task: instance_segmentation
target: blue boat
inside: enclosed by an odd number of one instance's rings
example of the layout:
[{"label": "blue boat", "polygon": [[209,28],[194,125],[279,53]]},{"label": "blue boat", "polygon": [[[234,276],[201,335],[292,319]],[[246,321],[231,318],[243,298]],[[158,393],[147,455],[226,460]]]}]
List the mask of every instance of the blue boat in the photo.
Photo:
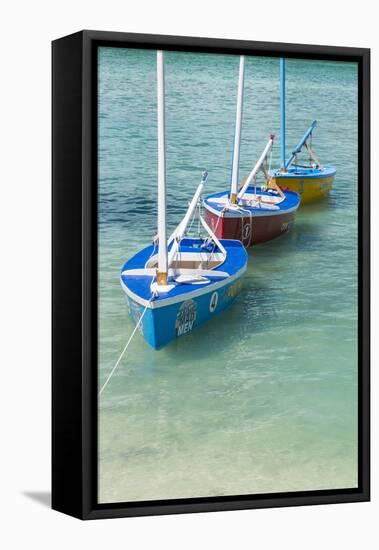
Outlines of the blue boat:
[{"label": "blue boat", "polygon": [[[220,241],[218,246],[206,240],[193,238],[183,238],[178,249],[178,259],[171,264],[168,275],[169,291],[154,293],[153,287],[156,275],[157,258],[154,254],[155,244],[146,247],[125,263],[121,273],[121,285],[127,297],[130,314],[135,323],[140,323],[140,329],[146,341],[155,349],[160,349],[178,337],[188,333],[210,320],[230,305],[239,293],[242,283],[241,278],[247,267],[247,254],[241,242],[236,240],[228,240]],[[146,311],[141,322],[141,315]]]},{"label": "blue boat", "polygon": [[[126,262],[121,269],[121,285],[127,297],[130,315],[141,331],[146,341],[155,349],[160,349],[178,337],[187,334],[199,326],[212,319],[232,303],[240,291],[242,278],[247,266],[247,254],[241,242],[237,240],[218,240],[200,213],[201,196],[208,174],[205,172],[185,215],[182,221],[167,240],[166,233],[165,147],[164,108],[164,77],[163,52],[157,51],[158,99],[158,234],[151,245],[144,248]],[[197,217],[205,236],[189,237],[187,229]]]},{"label": "blue boat", "polygon": [[[270,174],[281,188],[292,190],[300,195],[302,204],[316,201],[325,197],[331,191],[336,173],[336,169],[331,166],[322,166],[312,149],[312,139],[313,133],[318,124],[315,119],[286,160],[286,131],[285,108],[285,59],[280,59],[280,101],[281,123],[281,164],[280,169],[270,172]],[[307,165],[299,162],[299,156],[304,148],[309,158]]]}]

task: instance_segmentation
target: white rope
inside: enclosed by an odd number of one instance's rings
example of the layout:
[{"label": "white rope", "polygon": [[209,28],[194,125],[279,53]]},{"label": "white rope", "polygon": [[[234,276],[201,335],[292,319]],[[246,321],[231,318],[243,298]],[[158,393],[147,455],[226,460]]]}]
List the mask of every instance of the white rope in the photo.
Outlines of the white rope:
[{"label": "white rope", "polygon": [[271,148],[270,153],[269,159],[269,163],[268,172],[272,171],[271,170],[272,162],[273,151],[273,148]]},{"label": "white rope", "polygon": [[158,238],[156,235],[153,240],[153,248],[151,253],[148,259],[147,259],[145,263],[145,267],[146,269],[150,260],[153,256],[155,253],[156,247],[158,243]]},{"label": "white rope", "polygon": [[[219,224],[221,220],[224,216],[224,214],[227,210],[227,208],[225,206],[221,211],[216,224],[214,228],[212,228],[212,231],[214,235],[216,235]],[[204,246],[208,246],[213,240],[214,243],[214,250],[216,245],[216,244],[212,236],[210,234],[204,241]],[[200,215],[199,217],[199,223],[200,221]]]},{"label": "white rope", "polygon": [[100,390],[98,394],[98,397],[100,397],[102,393],[108,384],[113,375],[122,359],[137,330],[141,323],[146,311],[148,308],[151,302],[154,297],[153,293],[147,304],[133,331],[126,344],[123,350],[118,359]]},{"label": "white rope", "polygon": [[[174,251],[171,258],[170,257],[169,268],[173,262],[174,263],[178,258],[179,263],[181,260],[182,255],[181,257],[180,245],[183,238],[191,232],[192,226],[195,220],[196,215],[196,211],[194,211],[192,215],[190,223],[189,228],[187,228],[182,236],[176,237],[174,239],[178,244],[178,245]],[[199,203],[199,209],[200,207],[200,201]],[[173,247],[175,245],[175,241],[174,243]],[[200,225],[200,220],[199,223]],[[200,228],[199,231],[200,233]]]},{"label": "white rope", "polygon": [[[204,245],[208,246],[213,240],[213,247],[210,254],[207,264],[208,268],[210,264],[214,253],[215,253],[216,247],[217,246],[215,241],[214,240],[210,235],[205,241]],[[223,218],[226,210],[225,206],[221,211],[217,221],[216,226],[212,229],[214,234],[216,235],[217,231],[221,218]]]},{"label": "white rope", "polygon": [[188,229],[186,230],[186,234],[189,235],[191,234],[192,227],[194,223],[196,215],[196,213],[194,212],[191,219],[191,222]]}]

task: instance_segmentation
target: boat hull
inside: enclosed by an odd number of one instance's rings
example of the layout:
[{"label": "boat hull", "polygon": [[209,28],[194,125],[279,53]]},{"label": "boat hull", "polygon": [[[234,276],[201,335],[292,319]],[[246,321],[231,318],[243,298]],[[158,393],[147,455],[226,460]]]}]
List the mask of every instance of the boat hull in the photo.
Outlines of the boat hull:
[{"label": "boat hull", "polygon": [[332,189],[336,171],[328,166],[327,168],[313,172],[311,171],[307,171],[303,173],[295,173],[276,174],[276,183],[283,189],[288,189],[297,193],[298,193],[301,199],[301,204],[311,203],[327,197]]},{"label": "boat hull", "polygon": [[215,233],[218,238],[225,239],[237,239],[241,241],[245,247],[260,244],[276,238],[288,232],[291,228],[294,222],[295,216],[295,212],[275,214],[275,215],[260,216],[226,217],[222,217],[206,209],[205,212],[205,219]]},{"label": "boat hull", "polygon": [[284,178],[278,178],[277,182],[280,187],[285,189],[289,189],[299,194],[301,198],[301,204],[304,204],[320,200],[326,197],[332,189],[334,177],[311,179],[307,179],[306,177],[298,178]]},{"label": "boat hull", "polygon": [[[209,287],[207,292],[200,295],[189,297],[183,300],[164,307],[148,308],[143,316],[139,329],[145,339],[151,347],[157,350],[162,348],[179,337],[186,335],[215,317],[230,305],[235,299],[241,289],[243,272],[231,281],[218,283]],[[146,307],[127,296],[128,309],[133,322],[138,324]]]}]

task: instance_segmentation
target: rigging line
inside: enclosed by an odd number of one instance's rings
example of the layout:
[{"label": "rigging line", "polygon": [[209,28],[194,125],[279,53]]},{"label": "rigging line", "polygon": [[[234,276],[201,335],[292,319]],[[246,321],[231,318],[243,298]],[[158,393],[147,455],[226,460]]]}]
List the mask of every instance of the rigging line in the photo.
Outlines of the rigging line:
[{"label": "rigging line", "polygon": [[272,171],[271,170],[272,164],[273,148],[271,147],[269,159],[269,165],[268,172]]},{"label": "rigging line", "polygon": [[[216,235],[219,224],[222,217],[223,217],[226,210],[226,207],[224,207],[221,211],[216,224],[214,228],[212,228],[213,234]],[[205,239],[204,240],[204,245],[207,246],[213,241],[213,239],[210,235]],[[216,244],[214,241],[214,249],[216,245]]]},{"label": "rigging line", "polygon": [[[216,242],[211,238],[213,237],[209,236],[208,237],[204,242],[207,247],[213,240],[213,247],[209,256],[209,259],[207,263],[207,268],[210,265],[212,258],[215,253],[216,247]],[[217,231],[221,218],[223,218],[226,210],[225,206],[221,211],[220,215],[218,218],[216,225],[212,230],[214,235],[216,235]]]},{"label": "rigging line", "polygon": [[157,242],[154,236],[153,244],[153,248],[151,253],[149,257],[146,261],[145,264],[145,269],[147,266],[149,261],[153,256],[155,252],[157,244]]},{"label": "rigging line", "polygon": [[194,211],[191,218],[191,222],[187,230],[186,229],[186,234],[189,235],[191,234],[192,227],[194,223],[196,216],[196,211]]},{"label": "rigging line", "polygon": [[126,344],[119,357],[107,378],[105,382],[98,393],[98,397],[100,397],[102,393],[108,384],[117,368],[121,361],[125,353],[135,334],[141,323],[146,311],[154,297],[154,292],[150,298],[146,306],[133,331]]}]

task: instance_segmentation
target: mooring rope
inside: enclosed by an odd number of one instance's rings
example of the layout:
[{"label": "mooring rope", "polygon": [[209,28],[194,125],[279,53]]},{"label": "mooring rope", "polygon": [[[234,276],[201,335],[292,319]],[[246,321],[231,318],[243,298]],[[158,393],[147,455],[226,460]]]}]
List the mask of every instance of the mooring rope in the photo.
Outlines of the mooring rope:
[{"label": "mooring rope", "polygon": [[98,397],[100,397],[102,393],[108,384],[117,368],[121,361],[125,353],[135,334],[140,325],[145,314],[147,309],[148,309],[151,302],[155,296],[154,292],[150,298],[144,310],[127,342],[119,357],[107,378],[105,382],[98,393]]}]

